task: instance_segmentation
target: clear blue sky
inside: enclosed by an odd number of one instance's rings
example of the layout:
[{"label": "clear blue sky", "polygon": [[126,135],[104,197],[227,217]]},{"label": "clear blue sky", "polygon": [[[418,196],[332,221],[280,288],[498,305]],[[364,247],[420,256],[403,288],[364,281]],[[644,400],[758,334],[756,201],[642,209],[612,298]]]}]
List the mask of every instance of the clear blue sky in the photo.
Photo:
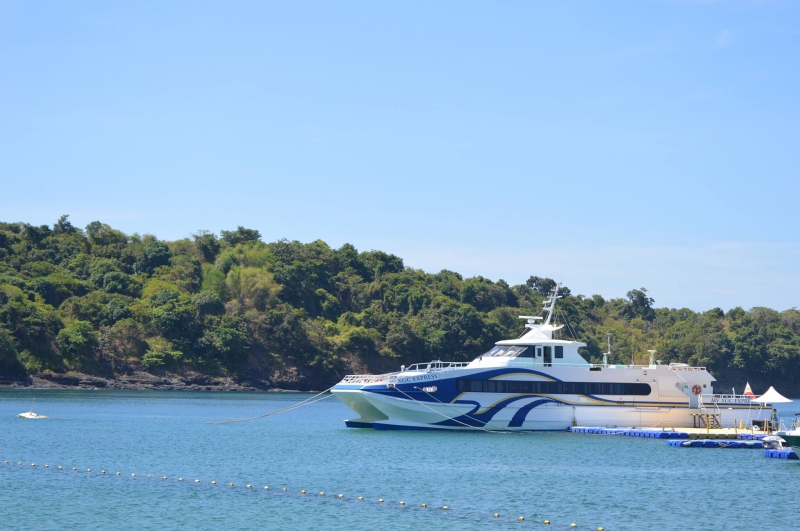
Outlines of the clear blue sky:
[{"label": "clear blue sky", "polygon": [[242,225],[262,231],[265,242],[285,238],[394,252],[410,266],[434,272],[444,268],[519,284],[532,274],[560,279],[576,293],[621,297],[631,288],[648,287],[658,305],[696,309],[766,306],[781,310],[800,305],[799,169],[800,155],[800,7],[795,1],[421,2],[179,2],[38,2],[5,0],[0,9],[0,220],[50,224],[66,212],[79,227],[97,219],[129,233],[152,233],[163,239],[179,239],[203,228],[214,232]]}]

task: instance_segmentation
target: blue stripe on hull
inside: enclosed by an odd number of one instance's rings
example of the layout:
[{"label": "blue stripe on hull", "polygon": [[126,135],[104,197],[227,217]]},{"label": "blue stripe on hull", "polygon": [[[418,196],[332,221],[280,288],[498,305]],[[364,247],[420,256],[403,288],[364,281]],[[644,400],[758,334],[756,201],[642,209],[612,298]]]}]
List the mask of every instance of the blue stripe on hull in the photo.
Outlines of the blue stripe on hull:
[{"label": "blue stripe on hull", "polygon": [[511,427],[521,427],[525,420],[529,412],[534,408],[549,401],[550,400],[538,400],[530,403],[519,409],[514,415],[508,426]]},{"label": "blue stripe on hull", "polygon": [[378,430],[384,430],[413,431],[442,431],[442,428],[419,426],[397,425],[388,424],[380,423],[373,423],[372,425],[373,429]]},{"label": "blue stripe on hull", "polygon": [[345,423],[347,427],[354,428],[373,428],[373,423],[371,422],[365,422],[353,420],[346,420]]},{"label": "blue stripe on hull", "polygon": [[458,426],[455,430],[450,428],[442,427],[416,426],[387,424],[382,422],[372,423],[372,428],[376,430],[395,431],[476,431],[487,433],[488,432],[525,432],[529,433],[538,432],[566,432],[570,429],[525,429],[507,430],[495,428],[487,429],[478,428],[474,429],[464,426]]}]

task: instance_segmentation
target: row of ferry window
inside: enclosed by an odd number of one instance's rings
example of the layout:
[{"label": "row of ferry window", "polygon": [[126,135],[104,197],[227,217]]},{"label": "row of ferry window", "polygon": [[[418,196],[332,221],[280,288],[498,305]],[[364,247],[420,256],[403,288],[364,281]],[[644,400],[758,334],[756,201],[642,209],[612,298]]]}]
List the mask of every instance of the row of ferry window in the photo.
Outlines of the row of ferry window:
[{"label": "row of ferry window", "polygon": [[635,396],[648,396],[651,392],[650,384],[643,383],[580,382],[527,381],[458,379],[457,384],[458,392],[511,393],[561,394],[565,394]]},{"label": "row of ferry window", "polygon": [[[496,346],[489,351],[483,354],[483,356],[490,357],[533,358],[536,356],[536,346]],[[542,356],[542,351],[544,351],[544,356],[548,358],[552,347],[555,358],[563,358],[563,346],[559,345],[553,347],[547,346],[543,347],[539,347],[539,356]]]}]

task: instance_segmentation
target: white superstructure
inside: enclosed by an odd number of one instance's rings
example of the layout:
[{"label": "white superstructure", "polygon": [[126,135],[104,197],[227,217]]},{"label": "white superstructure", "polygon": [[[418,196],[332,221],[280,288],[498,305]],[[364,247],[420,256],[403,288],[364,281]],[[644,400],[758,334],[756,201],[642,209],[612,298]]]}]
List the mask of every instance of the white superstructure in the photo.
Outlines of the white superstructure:
[{"label": "white superstructure", "polygon": [[724,427],[733,426],[734,419],[760,418],[763,409],[771,410],[771,406],[753,402],[746,396],[714,395],[712,385],[715,380],[704,367],[692,367],[685,364],[660,365],[651,358],[649,365],[592,365],[577,351],[584,343],[553,338],[553,332],[563,327],[552,323],[558,288],[543,305],[546,318],[525,316],[527,331],[518,338],[500,341],[490,350],[469,363],[435,361],[413,365],[398,372],[380,375],[348,375],[332,389],[333,393],[361,417],[346,421],[348,426],[382,429],[470,429],[508,431],[563,430],[573,425],[593,426],[686,427],[702,422],[718,423]]}]

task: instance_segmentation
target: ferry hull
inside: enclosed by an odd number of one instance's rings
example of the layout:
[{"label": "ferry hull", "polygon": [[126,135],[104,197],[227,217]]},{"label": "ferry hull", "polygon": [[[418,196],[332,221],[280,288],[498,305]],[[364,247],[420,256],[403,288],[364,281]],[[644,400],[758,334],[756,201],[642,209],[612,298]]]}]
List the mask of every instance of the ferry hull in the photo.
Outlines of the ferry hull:
[{"label": "ferry hull", "polygon": [[[409,393],[400,392],[401,397],[376,389],[335,389],[331,391],[353,410],[360,414],[360,418],[346,421],[348,427],[371,428],[381,430],[431,430],[512,431],[562,431],[574,425],[614,427],[653,427],[678,428],[694,426],[707,411],[689,407],[689,402],[682,406],[676,404],[638,406],[630,404],[620,405],[606,403],[580,404],[587,399],[576,395],[552,396],[529,396],[471,393],[465,399],[452,402],[417,399]],[[723,405],[714,411],[722,427],[732,427],[740,421],[758,420],[764,417],[765,408],[730,404],[730,408]]]}]

